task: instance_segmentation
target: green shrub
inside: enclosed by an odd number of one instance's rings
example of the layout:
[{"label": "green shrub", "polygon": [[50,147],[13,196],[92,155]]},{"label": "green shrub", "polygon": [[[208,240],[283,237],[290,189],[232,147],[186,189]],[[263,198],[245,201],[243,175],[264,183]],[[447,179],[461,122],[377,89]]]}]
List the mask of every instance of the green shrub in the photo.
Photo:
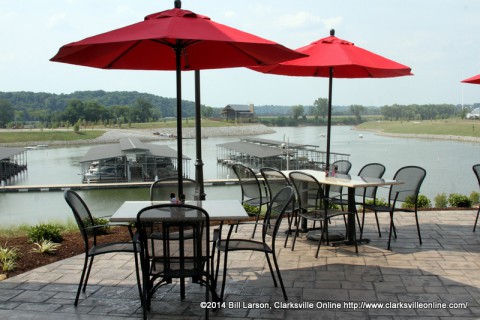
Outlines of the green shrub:
[{"label": "green shrub", "polygon": [[54,254],[57,249],[61,246],[61,244],[53,242],[49,240],[45,240],[43,239],[39,242],[34,242],[35,248],[32,249],[33,252],[42,253]]},{"label": "green shrub", "polygon": [[[99,218],[93,217],[94,225],[99,226],[101,226],[94,229],[97,231],[95,231],[97,235],[102,235],[107,234],[110,228],[110,227],[108,224],[109,220],[103,218]],[[89,227],[92,225],[91,224],[88,219],[85,222],[85,227]]]},{"label": "green shrub", "polygon": [[448,201],[451,207],[463,207],[470,208],[472,205],[472,201],[467,196],[455,193],[453,193],[449,195]]},{"label": "green shrub", "polygon": [[[430,208],[431,206],[431,202],[425,195],[419,194],[417,200],[417,208]],[[412,209],[415,207],[414,198],[413,196],[408,196],[410,197],[407,197],[405,202],[402,204],[402,208],[408,208]]]},{"label": "green shrub", "polygon": [[255,216],[257,215],[259,211],[259,207],[254,206],[244,203],[243,206],[245,210],[249,216]]},{"label": "green shrub", "polygon": [[0,264],[4,272],[13,271],[16,267],[16,261],[19,255],[17,249],[12,247],[13,248],[8,248],[5,243],[5,246],[0,246]]},{"label": "green shrub", "polygon": [[[382,199],[375,199],[375,205],[386,206],[388,206],[389,205],[387,201],[385,199],[381,198]],[[374,204],[374,200],[372,199],[368,199],[364,202],[369,205],[373,205]]]},{"label": "green shrub", "polygon": [[447,197],[445,193],[443,193],[435,196],[434,201],[436,209],[437,208],[445,208],[448,206],[448,202]]},{"label": "green shrub", "polygon": [[39,242],[43,240],[48,240],[57,243],[63,242],[63,237],[62,237],[60,228],[58,226],[50,224],[38,224],[40,225],[33,226],[27,229],[27,236],[30,242]]},{"label": "green shrub", "polygon": [[469,197],[471,201],[472,204],[479,204],[480,202],[480,193],[475,191],[472,191],[472,192]]}]

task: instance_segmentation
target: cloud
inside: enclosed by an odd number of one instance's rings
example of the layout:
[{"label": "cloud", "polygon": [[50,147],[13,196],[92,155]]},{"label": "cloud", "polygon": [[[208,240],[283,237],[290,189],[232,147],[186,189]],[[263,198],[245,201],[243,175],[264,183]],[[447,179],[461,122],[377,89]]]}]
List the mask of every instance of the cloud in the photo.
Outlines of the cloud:
[{"label": "cloud", "polygon": [[344,17],[340,17],[322,18],[320,17],[305,11],[301,11],[296,13],[284,15],[277,18],[276,22],[279,27],[287,29],[303,29],[321,26],[328,28],[333,28],[337,26],[342,23]]},{"label": "cloud", "polygon": [[60,25],[66,20],[67,16],[68,15],[64,12],[58,12],[60,13],[56,13],[49,17],[47,24],[48,29],[53,29]]},{"label": "cloud", "polygon": [[340,25],[341,25],[344,19],[342,18],[344,17],[331,17],[333,18],[323,19],[322,19],[324,26],[328,29],[335,28]]},{"label": "cloud", "polygon": [[236,13],[233,11],[228,11],[224,12],[224,17],[227,18],[231,18],[236,16]]}]

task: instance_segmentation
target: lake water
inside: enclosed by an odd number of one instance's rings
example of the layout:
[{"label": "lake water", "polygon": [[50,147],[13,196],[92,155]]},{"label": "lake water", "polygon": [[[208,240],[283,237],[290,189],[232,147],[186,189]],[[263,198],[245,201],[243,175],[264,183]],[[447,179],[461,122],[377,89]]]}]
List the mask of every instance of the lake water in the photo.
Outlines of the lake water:
[{"label": "lake water", "polygon": [[[471,167],[480,162],[480,143],[436,140],[410,139],[378,136],[371,132],[356,131],[347,126],[332,127],[331,152],[348,153],[353,164],[351,173],[357,173],[364,164],[371,162],[380,162],[386,166],[385,178],[392,178],[398,168],[408,165],[417,165],[427,169],[427,175],[421,190],[432,201],[438,193],[458,193],[468,195],[473,191],[479,191],[477,182]],[[52,147],[27,151],[28,171],[18,176],[12,183],[18,185],[77,183],[81,182],[79,161],[91,146],[72,146],[70,147]],[[60,192],[30,192],[28,193],[0,193],[0,223],[2,227],[19,224],[34,224],[50,221],[64,221],[73,217]],[[140,189],[92,190],[79,192],[96,215],[111,215],[121,204],[124,200],[141,200],[148,199],[148,188]],[[291,143],[302,143],[319,145],[321,150],[325,150],[326,138],[321,136],[327,132],[324,127],[274,128],[277,133],[260,135],[256,137],[277,140],[287,140]],[[221,178],[234,178],[233,173],[223,166],[217,164],[217,144],[239,140],[235,137],[211,137],[202,141],[202,150],[205,180]],[[240,186],[206,187],[207,199],[240,198]],[[195,149],[195,140],[187,138],[184,142],[184,153],[192,158],[190,172],[194,177]],[[169,140],[155,143],[167,144],[176,150],[176,140]],[[386,197],[386,190],[382,190],[379,197]]]}]

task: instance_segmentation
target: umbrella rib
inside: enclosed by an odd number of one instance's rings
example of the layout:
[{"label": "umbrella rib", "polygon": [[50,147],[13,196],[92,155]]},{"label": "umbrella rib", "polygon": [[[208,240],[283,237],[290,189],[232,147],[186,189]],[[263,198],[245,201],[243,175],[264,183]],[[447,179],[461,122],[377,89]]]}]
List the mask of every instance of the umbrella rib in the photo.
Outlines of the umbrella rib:
[{"label": "umbrella rib", "polygon": [[127,50],[125,50],[112,61],[105,67],[108,69],[112,68],[113,65],[119,60],[126,55],[132,50],[139,44],[140,44],[140,41],[136,40]]}]

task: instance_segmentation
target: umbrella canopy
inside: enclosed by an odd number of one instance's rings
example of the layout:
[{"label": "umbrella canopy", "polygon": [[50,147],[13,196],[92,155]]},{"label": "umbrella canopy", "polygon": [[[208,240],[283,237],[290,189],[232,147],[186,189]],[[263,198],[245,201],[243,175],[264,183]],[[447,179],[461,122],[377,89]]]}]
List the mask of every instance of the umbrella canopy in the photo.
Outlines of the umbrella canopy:
[{"label": "umbrella canopy", "polygon": [[[51,60],[52,61],[105,69],[156,70],[176,70],[177,100],[177,138],[179,194],[183,193],[182,182],[183,169],[182,165],[181,86],[181,71],[238,67],[272,64],[305,56],[279,44],[233,28],[211,21],[208,17],[186,10],[181,10],[181,2],[176,0],[174,9],[164,11],[146,16],[143,21],[62,46],[59,51]],[[200,116],[197,109],[197,126]]]},{"label": "umbrella canopy", "polygon": [[463,80],[460,82],[465,83],[476,84],[480,84],[480,74]]},{"label": "umbrella canopy", "polygon": [[381,78],[411,75],[411,69],[408,67],[356,46],[351,42],[338,38],[334,36],[335,32],[332,29],[329,37],[323,38],[308,45],[295,50],[308,56],[306,57],[290,61],[282,62],[274,65],[266,66],[251,67],[252,70],[272,74],[296,76],[319,77],[329,77],[329,82],[328,113],[327,122],[327,146],[326,167],[328,168],[330,164],[330,150],[332,95],[332,78]]}]

